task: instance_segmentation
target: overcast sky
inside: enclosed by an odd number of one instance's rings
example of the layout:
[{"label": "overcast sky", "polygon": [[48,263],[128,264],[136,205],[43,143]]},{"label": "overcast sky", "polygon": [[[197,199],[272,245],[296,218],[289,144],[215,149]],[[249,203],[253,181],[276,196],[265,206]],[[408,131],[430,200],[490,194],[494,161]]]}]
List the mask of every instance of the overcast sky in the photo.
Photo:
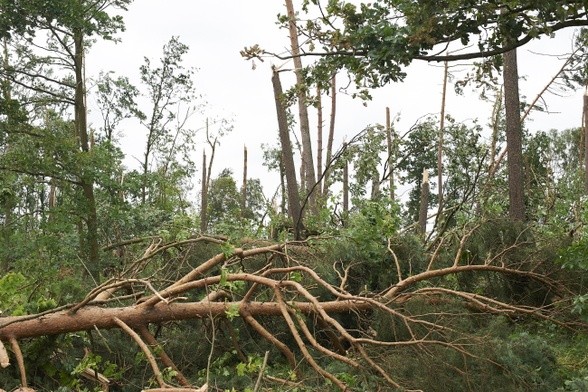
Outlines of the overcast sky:
[{"label": "overcast sky", "polygon": [[[249,153],[249,177],[262,178],[266,194],[271,194],[278,183],[277,175],[268,176],[262,164],[261,143],[274,143],[277,139],[277,126],[271,81],[270,65],[290,66],[276,60],[268,60],[252,69],[252,64],[241,57],[238,51],[254,44],[275,52],[285,51],[289,43],[286,30],[277,29],[276,14],[285,12],[284,2],[273,0],[240,1],[228,0],[136,0],[124,15],[127,30],[119,36],[123,42],[116,44],[99,42],[91,49],[87,61],[87,77],[96,77],[100,71],[113,71],[137,81],[139,68],[145,56],[154,59],[160,58],[163,45],[174,35],[191,48],[185,59],[186,66],[198,68],[194,79],[199,93],[204,95],[208,104],[206,114],[192,118],[194,128],[202,127],[207,114],[231,119],[234,125],[234,131],[222,140],[215,165],[216,173],[226,167],[232,167],[238,179],[242,168],[242,148],[246,143]],[[336,131],[340,139],[349,138],[369,124],[383,123],[385,119],[385,107],[390,107],[393,115],[400,114],[397,130],[402,134],[423,115],[439,113],[443,70],[438,64],[429,64],[420,62],[407,69],[408,76],[403,83],[390,85],[374,93],[374,100],[365,106],[341,95]],[[529,101],[539,93],[543,87],[560,68],[564,60],[530,53],[566,54],[570,52],[571,45],[569,32],[523,47],[519,52],[519,74],[524,78],[521,82],[521,93]],[[564,129],[581,125],[582,92],[567,93],[564,97],[546,96],[551,114],[532,114],[527,125],[531,129]],[[481,124],[486,124],[490,114],[489,104],[478,101],[475,93],[462,98],[452,94],[448,97],[446,112],[461,122],[479,118]],[[125,130],[127,146],[141,145],[141,128],[129,125]],[[195,159],[199,162],[202,153],[200,148]],[[456,69],[456,77],[464,75]]]}]

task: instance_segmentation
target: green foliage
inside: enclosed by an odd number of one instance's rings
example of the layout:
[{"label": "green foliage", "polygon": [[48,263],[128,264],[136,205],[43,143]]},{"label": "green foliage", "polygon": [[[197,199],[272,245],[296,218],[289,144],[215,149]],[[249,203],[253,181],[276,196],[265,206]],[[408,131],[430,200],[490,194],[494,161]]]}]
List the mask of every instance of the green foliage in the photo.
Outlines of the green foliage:
[{"label": "green foliage", "polygon": [[[354,94],[368,100],[370,92],[366,89],[405,79],[404,68],[416,59],[435,60],[490,57],[488,53],[502,50],[505,41],[522,44],[541,36],[548,36],[558,30],[569,26],[586,25],[584,18],[585,5],[574,1],[570,4],[553,1],[538,2],[533,0],[464,2],[457,0],[439,2],[399,0],[379,0],[357,5],[342,1],[330,1],[318,11],[316,2],[306,2],[303,8],[311,20],[297,25],[304,36],[311,37],[303,51],[323,53],[319,61],[309,69],[307,78],[319,84],[326,84],[335,71],[345,70],[354,82],[357,90]],[[475,47],[468,52],[449,55],[447,47],[439,53],[436,46],[451,43]],[[285,26],[289,21],[287,17],[278,17],[279,23]],[[322,17],[312,19],[316,12]]]},{"label": "green foliage", "polygon": [[27,294],[24,288],[29,285],[29,284],[25,276],[20,273],[16,273],[9,273],[0,278],[0,308],[3,314],[16,315],[20,315],[25,314],[25,307],[27,300]]}]

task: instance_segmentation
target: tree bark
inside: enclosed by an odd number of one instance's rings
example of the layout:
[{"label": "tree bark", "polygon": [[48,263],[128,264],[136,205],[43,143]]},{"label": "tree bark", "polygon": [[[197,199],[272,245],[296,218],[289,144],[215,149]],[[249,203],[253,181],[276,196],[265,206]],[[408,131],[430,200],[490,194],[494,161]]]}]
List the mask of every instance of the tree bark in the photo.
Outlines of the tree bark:
[{"label": "tree bark", "polygon": [[323,112],[321,94],[322,94],[321,90],[317,86],[317,168],[316,172],[317,176],[316,192],[319,199],[322,195],[322,181],[321,181],[323,169],[323,163],[322,159],[323,155]]},{"label": "tree bark", "polygon": [[395,195],[394,172],[394,163],[395,159],[394,152],[394,132],[391,126],[390,109],[389,107],[386,107],[386,127],[387,147],[388,157],[387,161],[389,173],[388,175],[389,183],[389,196],[391,201],[395,201]]},{"label": "tree bark", "polygon": [[349,163],[346,159],[344,164],[343,171],[343,212],[346,216],[349,212]]},{"label": "tree bark", "polygon": [[517,54],[515,49],[503,54],[504,64],[503,75],[505,102],[506,124],[507,154],[509,197],[509,216],[512,220],[521,221],[525,221],[524,186],[524,176],[522,146],[522,128],[520,118],[520,103],[518,81],[518,73]]},{"label": "tree bark", "polygon": [[585,191],[588,195],[588,90],[583,97],[583,131],[584,151],[583,155],[585,168]]},{"label": "tree bark", "polygon": [[248,157],[247,148],[248,147],[244,146],[243,155],[243,171],[242,184],[241,207],[241,215],[243,219],[245,216],[245,211],[247,204],[247,177],[248,161]]},{"label": "tree bark", "polygon": [[305,181],[305,188],[308,193],[308,203],[311,210],[315,209],[315,198],[312,192],[315,186],[316,180],[310,132],[309,117],[307,108],[308,104],[306,89],[306,84],[303,77],[302,70],[302,64],[298,39],[298,30],[296,24],[296,18],[293,6],[292,0],[286,0],[287,13],[289,20],[289,33],[297,85],[298,110],[300,125],[302,148],[302,158],[305,176],[301,181]]},{"label": "tree bark", "polygon": [[330,172],[330,168],[332,157],[332,153],[334,137],[335,128],[336,110],[336,77],[334,74],[331,80],[331,108],[329,126],[329,132],[327,140],[326,160],[326,164],[325,173],[323,180],[323,186],[322,195],[328,195],[329,188],[330,184],[329,182]]},{"label": "tree bark", "polygon": [[[75,93],[75,126],[81,149],[83,154],[88,154],[90,150],[90,144],[87,123],[87,115],[85,86],[84,63],[84,55],[83,34],[80,29],[74,32],[74,48],[75,80],[76,84]],[[82,173],[80,180],[85,202],[85,221],[87,229],[86,234],[86,238],[88,269],[94,278],[99,281],[101,269],[100,265],[98,231],[98,221],[94,191],[94,181],[92,174]]]},{"label": "tree bark", "polygon": [[430,186],[429,185],[429,175],[427,169],[423,169],[423,174],[421,190],[420,204],[419,215],[419,221],[418,223],[419,225],[420,232],[423,236],[426,232],[427,219],[428,211],[428,206]]},{"label": "tree bark", "polygon": [[438,147],[437,162],[438,180],[438,207],[437,220],[439,220],[443,209],[443,153],[444,133],[445,119],[446,97],[448,77],[448,62],[444,62],[444,72],[442,92],[442,98],[440,116],[439,134]]},{"label": "tree bark", "polygon": [[200,226],[201,234],[207,233],[207,219],[208,219],[207,215],[208,193],[208,185],[207,181],[208,175],[207,176],[206,154],[204,150],[203,153],[202,169],[201,200]]},{"label": "tree bark", "polygon": [[296,168],[294,162],[289,132],[286,110],[283,103],[283,91],[278,71],[274,67],[273,71],[272,82],[274,92],[281,148],[281,154],[286,180],[288,199],[288,206],[289,214],[293,222],[294,230],[294,235],[296,239],[300,239],[302,228],[302,211],[298,189],[298,183],[296,177]]}]

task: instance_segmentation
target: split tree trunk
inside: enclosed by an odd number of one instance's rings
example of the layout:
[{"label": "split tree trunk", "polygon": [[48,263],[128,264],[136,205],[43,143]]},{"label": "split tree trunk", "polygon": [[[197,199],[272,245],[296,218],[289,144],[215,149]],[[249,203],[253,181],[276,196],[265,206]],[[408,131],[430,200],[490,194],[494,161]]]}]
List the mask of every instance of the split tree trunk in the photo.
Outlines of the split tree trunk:
[{"label": "split tree trunk", "polygon": [[308,104],[306,86],[302,72],[302,64],[298,39],[298,32],[296,24],[296,18],[293,6],[292,0],[285,0],[289,22],[289,33],[297,85],[298,110],[300,125],[302,148],[302,165],[304,168],[304,178],[300,180],[305,182],[305,188],[308,193],[308,205],[312,211],[315,207],[315,198],[311,191],[315,188],[316,179],[310,133],[309,117],[307,108]]},{"label": "split tree trunk", "polygon": [[288,199],[288,208],[289,214],[293,222],[294,230],[294,235],[297,240],[301,238],[302,224],[302,211],[298,189],[298,183],[296,177],[296,168],[294,162],[291,142],[290,138],[286,110],[283,103],[283,91],[278,71],[274,68],[272,78],[278,123],[279,132],[281,147],[281,154],[286,180]]}]

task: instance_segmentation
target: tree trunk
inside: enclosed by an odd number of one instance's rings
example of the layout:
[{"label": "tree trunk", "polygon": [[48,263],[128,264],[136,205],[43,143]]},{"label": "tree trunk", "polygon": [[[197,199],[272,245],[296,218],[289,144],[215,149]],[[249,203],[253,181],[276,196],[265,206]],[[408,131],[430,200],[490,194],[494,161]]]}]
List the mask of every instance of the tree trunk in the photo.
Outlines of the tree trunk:
[{"label": "tree trunk", "polygon": [[427,169],[423,169],[423,175],[421,189],[420,205],[419,214],[419,220],[418,224],[419,224],[420,233],[424,236],[426,232],[427,219],[428,211],[429,193],[430,189],[429,182],[429,175]]},{"label": "tree trunk", "polygon": [[439,133],[438,148],[437,160],[438,182],[438,207],[437,220],[439,220],[443,209],[443,154],[444,132],[445,117],[446,97],[448,77],[448,64],[447,60],[444,64],[444,72],[442,92],[442,97],[440,117]]},{"label": "tree trunk", "polygon": [[322,181],[321,181],[323,169],[323,163],[322,159],[323,153],[323,114],[322,107],[321,90],[317,86],[317,168],[316,172],[317,176],[316,192],[319,199],[322,195]]},{"label": "tree trunk", "polygon": [[504,53],[504,68],[503,72],[505,103],[506,123],[507,154],[508,174],[509,196],[509,216],[512,220],[525,221],[524,186],[523,155],[522,154],[522,128],[520,120],[520,103],[518,83],[518,70],[516,49]]},{"label": "tree trunk", "polygon": [[300,239],[302,226],[302,211],[298,189],[298,185],[296,177],[296,168],[294,162],[291,143],[289,133],[286,110],[283,104],[283,91],[278,71],[274,67],[273,71],[272,82],[274,92],[280,140],[282,161],[284,168],[286,180],[288,199],[288,206],[289,214],[293,222],[295,239]]},{"label": "tree trunk", "polygon": [[247,204],[247,177],[248,159],[247,148],[248,147],[244,146],[243,157],[243,175],[242,184],[241,207],[241,215],[243,219],[245,216],[245,211]]},{"label": "tree trunk", "polygon": [[[75,126],[81,149],[83,154],[88,154],[90,150],[90,144],[87,123],[87,116],[85,86],[83,33],[79,30],[74,32],[74,47],[75,53],[74,57],[76,86],[75,91]],[[82,173],[80,180],[85,202],[85,221],[87,229],[86,238],[88,270],[98,282],[101,270],[100,265],[98,233],[98,222],[94,192],[94,180],[91,174]]]},{"label": "tree trunk", "polygon": [[343,211],[344,215],[347,215],[349,211],[349,164],[348,160],[345,160],[343,171]]},{"label": "tree trunk", "polygon": [[323,180],[323,186],[322,195],[327,196],[330,184],[329,182],[330,170],[331,162],[335,127],[336,111],[336,77],[334,74],[331,80],[331,109],[329,125],[329,132],[327,141],[326,160],[326,165],[325,172]]},{"label": "tree trunk", "polygon": [[296,19],[294,10],[292,0],[286,0],[286,5],[289,22],[289,33],[292,53],[296,77],[297,86],[298,110],[300,125],[302,148],[302,158],[305,176],[301,181],[305,181],[305,187],[309,195],[308,203],[311,210],[315,209],[315,198],[312,192],[315,186],[316,180],[310,133],[309,117],[307,108],[308,106],[306,91],[306,86],[302,72],[302,62],[300,56],[300,52],[298,38],[298,32],[296,24]]},{"label": "tree trunk", "polygon": [[583,131],[584,151],[583,155],[585,167],[585,191],[588,195],[588,90],[583,97]]},{"label": "tree trunk", "polygon": [[208,217],[207,216],[208,188],[207,177],[208,179],[207,171],[208,173],[206,162],[206,154],[203,150],[202,173],[201,196],[200,230],[202,234],[207,233],[207,221]]},{"label": "tree trunk", "polygon": [[395,201],[395,195],[394,172],[394,163],[395,159],[394,152],[394,140],[395,136],[393,134],[394,132],[391,126],[390,110],[387,106],[386,111],[386,129],[387,145],[388,159],[387,159],[389,174],[388,173],[389,185],[389,196],[391,201]]}]

